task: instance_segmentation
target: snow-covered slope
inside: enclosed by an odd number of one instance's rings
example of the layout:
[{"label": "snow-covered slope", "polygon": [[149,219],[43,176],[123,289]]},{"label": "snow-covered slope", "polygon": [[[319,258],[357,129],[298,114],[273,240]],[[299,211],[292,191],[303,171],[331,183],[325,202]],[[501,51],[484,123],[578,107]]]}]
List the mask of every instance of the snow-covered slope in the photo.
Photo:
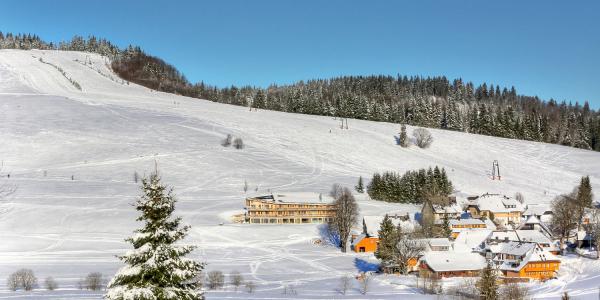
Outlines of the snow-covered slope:
[{"label": "snow-covered slope", "polygon": [[[339,276],[375,267],[369,255],[341,255],[333,247],[313,245],[321,228],[315,225],[263,226],[229,224],[228,216],[243,209],[245,179],[253,190],[327,192],[333,182],[353,186],[360,175],[368,179],[376,171],[403,171],[437,165],[445,167],[460,196],[489,192],[508,194],[523,193],[528,203],[547,203],[558,194],[570,191],[582,175],[590,175],[594,190],[600,191],[600,153],[555,145],[505,139],[432,129],[435,141],[429,149],[396,147],[394,138],[400,127],[396,124],[349,120],[349,130],[340,130],[338,121],[332,118],[267,111],[250,111],[244,108],[157,92],[121,80],[107,67],[107,59],[94,54],[75,52],[0,50],[0,159],[10,177],[2,180],[19,188],[0,208],[0,286],[4,285],[5,275],[20,267],[32,267],[40,277],[51,275],[71,286],[88,272],[97,271],[110,275],[120,266],[115,256],[128,247],[122,240],[135,228],[135,212],[130,205],[139,193],[138,186],[133,180],[135,171],[141,174],[151,172],[156,160],[165,181],[173,186],[179,199],[178,212],[193,228],[189,242],[198,244],[197,258],[209,262],[207,270],[238,271],[258,283],[256,298],[270,293],[280,295],[282,285],[294,284],[301,296],[308,298],[329,298],[339,295],[335,290]],[[362,214],[379,214],[390,211],[414,211],[417,207],[360,200]],[[381,279],[375,282],[374,296],[393,298],[393,293],[412,293],[412,288]],[[221,147],[220,142],[227,133],[243,138],[246,148],[242,150]],[[503,181],[490,180],[492,160],[499,160]],[[562,282],[557,290],[539,290],[546,296],[557,296],[568,285]],[[244,298],[249,294],[211,292],[214,297],[226,296]],[[66,77],[80,83],[80,91]],[[63,69],[64,76],[48,62]]]}]

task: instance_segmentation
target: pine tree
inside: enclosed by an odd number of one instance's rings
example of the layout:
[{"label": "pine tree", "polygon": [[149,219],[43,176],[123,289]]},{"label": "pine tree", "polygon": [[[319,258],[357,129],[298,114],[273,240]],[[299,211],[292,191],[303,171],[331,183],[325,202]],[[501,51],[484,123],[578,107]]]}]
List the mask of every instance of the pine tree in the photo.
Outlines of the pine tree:
[{"label": "pine tree", "polygon": [[492,265],[491,261],[488,261],[487,266],[482,270],[480,278],[477,283],[478,288],[480,293],[481,300],[494,300],[499,299],[497,278],[496,277],[495,271]]},{"label": "pine tree", "polygon": [[444,214],[443,223],[443,228],[445,237],[449,237],[451,235],[452,231],[452,229],[450,225],[450,221],[448,215],[449,214]]},{"label": "pine tree", "polygon": [[378,232],[379,242],[376,250],[374,254],[377,259],[381,260],[382,266],[386,267],[391,265],[395,260],[396,256],[396,245],[398,242],[398,233],[390,218],[386,215],[383,220],[380,226],[380,230]]},{"label": "pine tree", "polygon": [[576,197],[578,218],[578,230],[580,230],[583,216],[586,208],[592,207],[593,196],[589,176],[585,176],[581,178],[579,187],[577,189],[577,193]]},{"label": "pine tree", "polygon": [[195,249],[195,247],[175,244],[186,237],[189,226],[181,226],[181,218],[172,216],[176,201],[172,193],[172,188],[162,184],[158,173],[152,173],[149,178],[142,179],[142,195],[135,204],[136,209],[142,214],[136,220],[144,222],[143,227],[135,231],[134,235],[126,240],[135,248],[119,258],[127,265],[120,269],[108,285],[108,290],[105,297],[112,300],[135,299],[143,300],[150,299],[182,299],[189,300],[204,299],[203,293],[200,289],[201,285],[198,278],[205,265],[184,257]]},{"label": "pine tree", "polygon": [[362,176],[360,176],[357,184],[355,187],[355,190],[360,193],[364,193],[364,186]]},{"label": "pine tree", "polygon": [[401,126],[401,130],[399,136],[398,144],[403,147],[408,147],[409,145],[406,129],[406,125],[402,124]]}]

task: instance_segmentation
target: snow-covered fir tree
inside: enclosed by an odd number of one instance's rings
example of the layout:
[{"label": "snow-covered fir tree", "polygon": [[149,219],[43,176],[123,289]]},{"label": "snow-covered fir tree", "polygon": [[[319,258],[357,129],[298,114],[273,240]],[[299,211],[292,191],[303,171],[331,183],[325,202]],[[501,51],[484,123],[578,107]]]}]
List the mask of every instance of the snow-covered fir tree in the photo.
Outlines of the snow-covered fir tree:
[{"label": "snow-covered fir tree", "polygon": [[127,265],[118,271],[109,284],[105,299],[118,300],[130,299],[143,300],[149,299],[158,300],[166,299],[189,300],[204,299],[199,276],[205,264],[184,257],[195,249],[196,247],[177,243],[185,238],[190,226],[181,226],[181,218],[173,216],[176,201],[171,188],[161,183],[159,173],[154,173],[142,180],[142,196],[135,202],[135,207],[141,214],[137,219],[145,224],[126,240],[132,244],[134,249],[119,258]]}]

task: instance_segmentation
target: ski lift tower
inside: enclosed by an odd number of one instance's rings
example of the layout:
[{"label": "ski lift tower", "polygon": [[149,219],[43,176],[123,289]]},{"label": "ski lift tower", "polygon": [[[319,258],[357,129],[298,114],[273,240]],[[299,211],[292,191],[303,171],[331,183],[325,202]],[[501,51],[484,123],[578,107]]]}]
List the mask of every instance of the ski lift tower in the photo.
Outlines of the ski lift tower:
[{"label": "ski lift tower", "polygon": [[498,161],[496,160],[493,161],[492,172],[492,180],[496,180],[496,178],[499,180],[501,180],[500,170]]}]

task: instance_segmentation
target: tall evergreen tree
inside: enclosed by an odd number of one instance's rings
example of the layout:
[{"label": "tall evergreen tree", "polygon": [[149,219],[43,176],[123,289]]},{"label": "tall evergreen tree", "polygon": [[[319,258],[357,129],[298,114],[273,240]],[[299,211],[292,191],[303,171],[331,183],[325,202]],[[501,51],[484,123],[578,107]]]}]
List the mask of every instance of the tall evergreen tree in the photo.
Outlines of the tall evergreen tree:
[{"label": "tall evergreen tree", "polygon": [[409,145],[409,143],[406,130],[406,125],[404,124],[401,125],[401,130],[399,134],[398,144],[403,147],[408,147]]},{"label": "tall evergreen tree", "polygon": [[363,180],[362,176],[360,176],[357,184],[355,187],[355,190],[360,193],[364,193],[364,187]]},{"label": "tall evergreen tree", "polygon": [[396,228],[387,214],[385,216],[380,226],[380,230],[378,231],[379,241],[377,248],[374,254],[377,259],[381,260],[382,265],[385,269],[392,264],[395,260],[397,255],[396,250],[396,246],[398,242],[399,237]]},{"label": "tall evergreen tree", "polygon": [[142,196],[135,202],[135,207],[141,214],[137,219],[145,224],[126,240],[132,244],[134,249],[119,258],[127,265],[118,271],[109,284],[106,299],[117,300],[134,299],[138,300],[163,299],[180,299],[189,300],[204,299],[200,281],[198,277],[205,265],[184,257],[194,250],[194,246],[175,244],[184,239],[190,226],[181,226],[181,218],[173,216],[176,201],[172,193],[172,189],[162,183],[157,172],[142,180]]},{"label": "tall evergreen tree", "polygon": [[443,229],[442,227],[444,234],[445,237],[449,237],[452,233],[452,229],[450,225],[450,221],[448,215],[449,214],[444,214],[443,223]]},{"label": "tall evergreen tree", "polygon": [[592,188],[590,182],[589,176],[585,176],[580,179],[580,184],[577,189],[576,202],[577,202],[578,216],[577,214],[578,229],[581,230],[581,226],[584,213],[586,208],[591,208],[593,199]]},{"label": "tall evergreen tree", "polygon": [[488,261],[487,266],[482,270],[480,278],[477,283],[478,288],[480,293],[481,300],[495,300],[499,299],[497,277],[495,271],[492,265],[491,261]]}]

